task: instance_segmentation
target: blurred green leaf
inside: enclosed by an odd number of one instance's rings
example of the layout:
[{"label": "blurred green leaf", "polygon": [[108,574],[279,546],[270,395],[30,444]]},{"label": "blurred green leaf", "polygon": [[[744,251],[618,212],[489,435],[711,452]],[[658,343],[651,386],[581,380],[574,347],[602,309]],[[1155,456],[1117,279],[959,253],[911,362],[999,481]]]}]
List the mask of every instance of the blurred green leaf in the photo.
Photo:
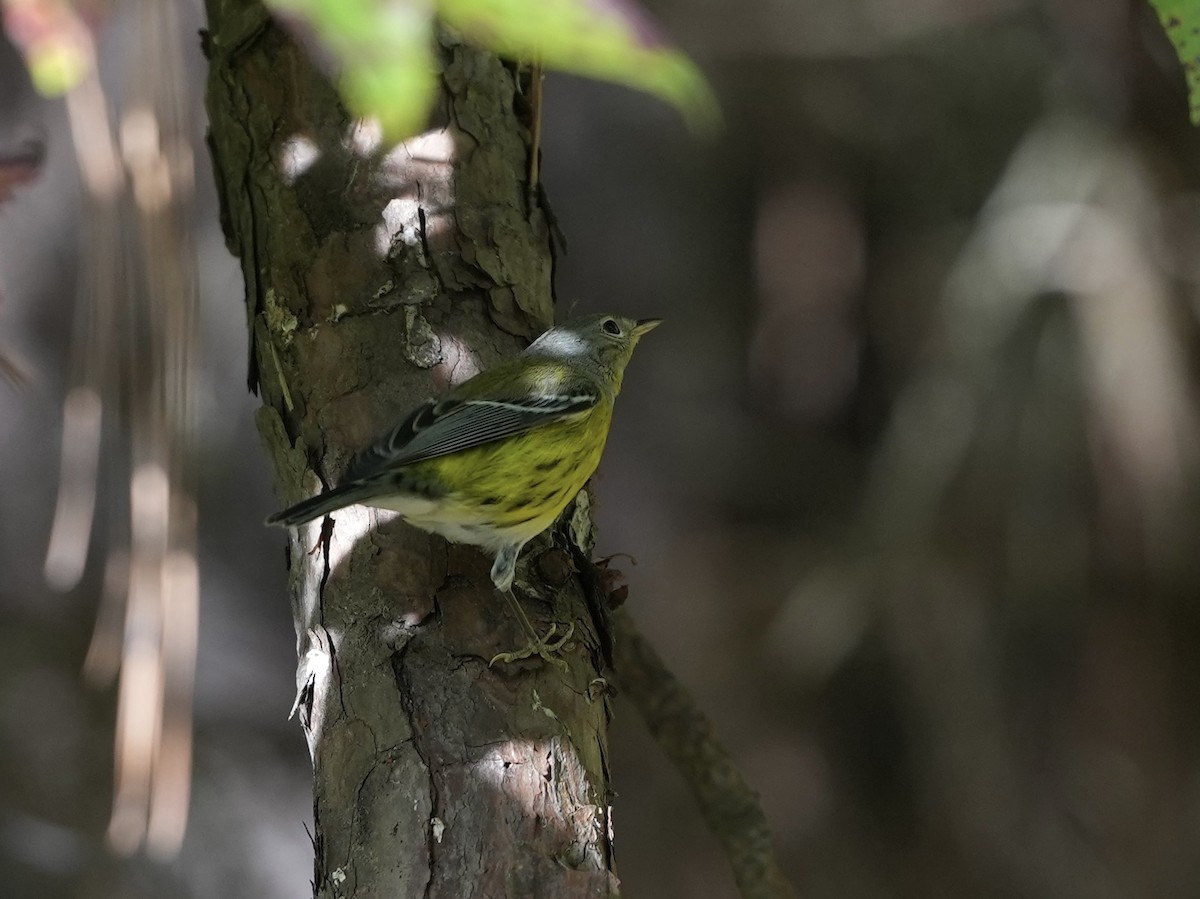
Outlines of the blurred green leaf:
[{"label": "blurred green leaf", "polygon": [[434,13],[469,40],[500,55],[639,88],[674,104],[696,130],[711,130],[718,121],[717,104],[703,76],[689,58],[666,41],[658,28],[631,0],[265,0],[286,27],[338,75],[344,99],[355,114],[376,116],[392,140],[413,134],[422,127],[438,86],[432,49]]},{"label": "blurred green leaf", "polygon": [[1149,0],[1155,9],[1183,67],[1189,91],[1190,118],[1193,124],[1200,125],[1200,0]]},{"label": "blurred green leaf", "polygon": [[1,0],[4,29],[23,55],[34,86],[42,95],[53,96],[64,94],[80,82],[93,67],[95,52],[91,31],[69,0]]},{"label": "blurred green leaf", "polygon": [[477,44],[503,55],[642,89],[676,105],[695,129],[711,130],[718,121],[717,104],[702,74],[683,53],[668,43],[660,30],[632,0],[438,0],[438,9],[444,20]]},{"label": "blurred green leaf", "polygon": [[432,12],[429,4],[418,0],[266,0],[293,34],[319,58],[328,61],[338,72],[340,90],[347,105],[355,115],[376,117],[389,138],[397,139],[414,134],[423,127],[436,92],[437,78],[432,49]]}]

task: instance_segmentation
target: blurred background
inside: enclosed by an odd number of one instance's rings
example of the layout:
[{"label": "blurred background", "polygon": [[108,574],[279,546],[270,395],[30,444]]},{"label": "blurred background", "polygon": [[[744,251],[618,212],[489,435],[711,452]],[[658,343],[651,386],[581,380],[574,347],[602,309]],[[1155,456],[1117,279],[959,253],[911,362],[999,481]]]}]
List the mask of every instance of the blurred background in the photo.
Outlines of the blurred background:
[{"label": "blurred background", "polygon": [[[551,73],[546,85],[544,182],[571,249],[559,266],[558,295],[571,312],[610,310],[667,318],[635,360],[597,483],[601,554],[626,552],[630,610],[712,719],[764,801],[784,863],[806,897],[1193,897],[1200,894],[1200,536],[1197,376],[1200,371],[1200,136],[1188,123],[1182,71],[1145,0],[655,0],[647,5],[712,78],[727,124],[715,142],[690,137],[671,109],[629,91]],[[0,144],[45,141],[45,169],[0,209],[0,349],[24,368],[29,384],[0,390],[0,864],[8,897],[294,897],[310,893],[309,763],[299,726],[288,722],[296,664],[280,537],[259,524],[276,505],[246,391],[242,275],[224,248],[205,149],[198,4],[178,6],[197,195],[190,217],[200,279],[196,465],[199,500],[200,617],[192,804],[182,851],[174,861],[116,860],[103,847],[112,798],[114,689],[87,685],[81,674],[104,583],[105,525],[125,488],[101,466],[94,550],[77,588],[56,593],[42,576],[57,491],[62,401],[71,382],[72,311],[90,274],[82,262],[88,217],[63,106],[36,98],[15,50],[0,38]],[[618,701],[613,731],[617,861],[627,898],[700,899],[734,896],[732,877],[685,790],[629,706]],[[101,31],[101,73],[116,66],[130,41],[130,17],[115,14]]]}]

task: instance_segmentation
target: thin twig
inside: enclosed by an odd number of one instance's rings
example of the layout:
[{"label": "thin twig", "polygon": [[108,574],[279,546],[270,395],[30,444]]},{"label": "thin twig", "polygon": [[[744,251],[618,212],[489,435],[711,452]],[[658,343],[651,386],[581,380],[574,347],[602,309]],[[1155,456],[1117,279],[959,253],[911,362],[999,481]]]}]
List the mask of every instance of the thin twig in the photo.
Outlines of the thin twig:
[{"label": "thin twig", "polygon": [[530,77],[530,91],[529,100],[531,124],[530,150],[527,188],[529,201],[529,209],[533,210],[533,201],[537,197],[540,183],[540,168],[544,69],[539,61],[531,64]]}]

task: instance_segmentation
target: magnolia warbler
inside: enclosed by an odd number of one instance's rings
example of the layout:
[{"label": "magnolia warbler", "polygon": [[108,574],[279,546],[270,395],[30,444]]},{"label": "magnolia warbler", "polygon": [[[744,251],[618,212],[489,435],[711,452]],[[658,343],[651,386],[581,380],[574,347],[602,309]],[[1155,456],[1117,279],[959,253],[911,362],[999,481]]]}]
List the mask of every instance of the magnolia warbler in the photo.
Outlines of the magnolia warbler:
[{"label": "magnolia warbler", "polygon": [[413,526],[496,554],[490,577],[508,599],[538,646],[506,658],[544,655],[546,644],[539,640],[510,592],[518,556],[524,544],[550,526],[581,489],[599,464],[626,366],[639,339],[660,323],[660,319],[633,320],[608,313],[580,318],[547,330],[520,354],[463,382],[441,397],[418,406],[399,425],[357,455],[337,487],[272,515],[266,523],[287,526],[299,525],[346,506],[358,503],[396,511]]}]

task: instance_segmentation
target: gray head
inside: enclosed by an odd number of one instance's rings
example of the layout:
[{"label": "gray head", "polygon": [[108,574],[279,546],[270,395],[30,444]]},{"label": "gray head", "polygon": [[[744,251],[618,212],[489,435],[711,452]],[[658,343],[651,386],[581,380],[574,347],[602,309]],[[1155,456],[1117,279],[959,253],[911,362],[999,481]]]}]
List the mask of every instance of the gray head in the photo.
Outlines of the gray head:
[{"label": "gray head", "polygon": [[552,328],[540,336],[525,352],[530,354],[573,362],[595,378],[614,395],[619,392],[625,369],[640,338],[661,323],[661,319],[636,320],[612,314],[596,314],[575,319]]}]

